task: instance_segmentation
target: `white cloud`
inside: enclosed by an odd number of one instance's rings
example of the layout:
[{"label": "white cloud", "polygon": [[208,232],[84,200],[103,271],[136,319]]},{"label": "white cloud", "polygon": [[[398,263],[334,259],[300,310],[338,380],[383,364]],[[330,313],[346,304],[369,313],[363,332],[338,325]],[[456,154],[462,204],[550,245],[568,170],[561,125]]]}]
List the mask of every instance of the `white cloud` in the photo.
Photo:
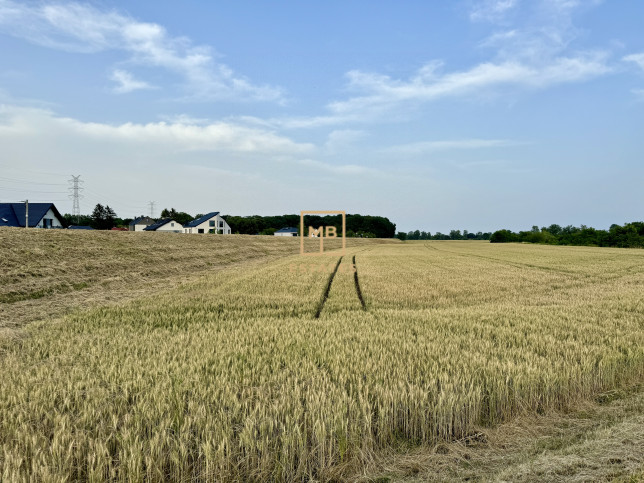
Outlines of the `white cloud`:
[{"label": "white cloud", "polygon": [[495,54],[489,60],[462,70],[446,71],[443,62],[436,60],[427,63],[407,78],[395,78],[379,73],[355,70],[347,72],[348,88],[357,94],[350,98],[329,103],[327,107],[330,113],[325,116],[284,120],[284,127],[313,127],[351,122],[361,122],[378,119],[396,120],[396,116],[408,116],[410,111],[425,103],[447,98],[476,97],[505,92],[509,89],[544,89],[561,84],[583,82],[608,74],[613,70],[608,61],[610,55],[600,50],[573,51],[569,45],[579,34],[572,22],[572,16],[578,9],[598,4],[597,0],[583,2],[570,0],[537,0],[530,2],[515,0],[487,0],[477,3],[471,12],[472,20],[497,20],[511,12],[518,13],[512,17],[514,25],[493,33],[479,44],[483,47],[495,49]]},{"label": "white cloud", "polygon": [[0,110],[0,136],[19,137],[38,135],[42,137],[61,135],[92,142],[105,142],[137,146],[160,151],[170,150],[175,152],[196,151],[215,151],[264,155],[298,155],[314,151],[314,145],[299,143],[264,129],[251,128],[223,122],[215,122],[205,125],[195,125],[182,122],[171,123],[161,122],[143,124],[131,123],[116,125],[92,122],[85,122],[70,118],[58,117],[50,111],[40,109],[11,106],[3,106]]},{"label": "white cloud", "polygon": [[159,24],[140,22],[116,11],[103,11],[88,5],[74,3],[66,4],[49,3],[30,5],[7,0],[0,0],[0,30],[42,46],[70,52],[89,53],[111,50],[119,50],[128,53],[131,63],[166,69],[185,78],[187,83],[186,88],[192,98],[215,100],[242,100],[283,101],[282,90],[271,86],[253,84],[250,80],[236,73],[229,66],[214,61],[210,48],[206,46],[194,46],[188,38],[172,36]]},{"label": "white cloud", "polygon": [[507,140],[487,139],[462,139],[460,140],[426,141],[395,146],[386,149],[386,152],[393,154],[416,155],[430,153],[439,151],[477,149],[514,146],[521,144],[514,141]]},{"label": "white cloud", "polygon": [[484,1],[477,3],[472,9],[470,13],[470,20],[475,21],[498,21],[501,19],[516,7],[519,1],[515,0],[484,0]]},{"label": "white cloud", "polygon": [[640,68],[644,71],[644,53],[640,53],[636,54],[633,54],[623,57],[623,61],[634,63]]},{"label": "white cloud", "polygon": [[518,61],[507,61],[500,63],[489,62],[480,64],[468,70],[448,73],[440,75],[435,73],[434,64],[422,68],[410,78],[405,80],[389,78],[389,76],[353,71],[348,74],[350,84],[354,89],[359,88],[368,94],[343,101],[334,102],[328,107],[336,114],[348,115],[352,113],[361,112],[371,115],[380,113],[405,102],[426,102],[447,97],[478,95],[485,90],[503,87],[519,87],[540,89],[559,84],[584,81],[607,73],[611,70],[606,61],[606,55],[602,53],[588,53],[570,57],[558,57],[543,65],[532,65]]},{"label": "white cloud", "polygon": [[111,79],[118,84],[113,89],[114,92],[119,94],[132,92],[136,90],[156,88],[144,81],[137,80],[127,71],[117,69],[112,72]]}]

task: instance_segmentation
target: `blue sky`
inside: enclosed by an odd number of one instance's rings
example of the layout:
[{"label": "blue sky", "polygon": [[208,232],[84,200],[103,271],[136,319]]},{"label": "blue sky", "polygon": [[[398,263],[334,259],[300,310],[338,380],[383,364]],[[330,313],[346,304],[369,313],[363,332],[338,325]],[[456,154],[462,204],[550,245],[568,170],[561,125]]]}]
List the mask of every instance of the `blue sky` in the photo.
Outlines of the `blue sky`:
[{"label": "blue sky", "polygon": [[96,202],[108,203],[123,217],[147,213],[148,202],[192,213],[215,211],[240,215],[296,213],[302,210],[335,210],[388,216],[402,230],[420,229],[428,231],[522,229],[554,223],[599,226],[643,219],[644,36],[641,32],[644,3],[588,0],[470,0],[458,1],[248,2],[163,1],[145,2],[39,2],[0,0],[0,201],[54,201],[62,212],[71,212],[66,180],[79,173],[85,182],[81,210],[89,213]]}]

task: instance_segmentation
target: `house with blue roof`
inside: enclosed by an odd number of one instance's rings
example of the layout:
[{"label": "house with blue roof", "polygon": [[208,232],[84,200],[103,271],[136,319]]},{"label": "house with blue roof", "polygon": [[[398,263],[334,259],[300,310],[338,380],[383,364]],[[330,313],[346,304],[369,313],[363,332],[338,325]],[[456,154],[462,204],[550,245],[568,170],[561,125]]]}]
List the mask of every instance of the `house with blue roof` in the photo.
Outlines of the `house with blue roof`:
[{"label": "house with blue roof", "polygon": [[221,216],[219,212],[211,212],[196,219],[188,223],[184,227],[184,233],[192,233],[201,234],[205,233],[224,234],[231,234],[231,228]]},{"label": "house with blue roof", "polygon": [[144,231],[146,227],[154,224],[155,220],[151,218],[146,216],[141,216],[143,217],[138,217],[131,221],[128,228],[129,231]]},{"label": "house with blue roof", "polygon": [[0,227],[25,227],[28,219],[28,228],[44,228],[48,229],[55,228],[63,228],[67,225],[64,219],[53,203],[29,203],[28,205],[24,203],[0,203]]},{"label": "house with blue roof", "polygon": [[166,218],[158,221],[144,228],[143,231],[171,232],[178,233],[183,233],[183,227],[181,224],[170,218]]},{"label": "house with blue roof", "polygon": [[298,229],[293,227],[284,227],[286,228],[281,228],[281,229],[274,232],[274,236],[287,236],[294,237],[298,236]]}]

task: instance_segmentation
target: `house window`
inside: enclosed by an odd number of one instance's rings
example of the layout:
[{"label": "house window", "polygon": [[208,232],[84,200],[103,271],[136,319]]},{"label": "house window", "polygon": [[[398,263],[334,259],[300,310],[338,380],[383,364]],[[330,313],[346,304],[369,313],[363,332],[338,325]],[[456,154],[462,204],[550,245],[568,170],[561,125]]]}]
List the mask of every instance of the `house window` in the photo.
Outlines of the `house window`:
[{"label": "house window", "polygon": [[171,227],[175,227],[173,226],[175,225],[173,221],[171,224]]},{"label": "house window", "polygon": [[209,222],[209,226],[211,227],[215,227],[216,225],[215,226],[215,222],[214,220],[210,220]]},{"label": "house window", "polygon": [[215,229],[210,229],[209,232],[210,234],[214,234],[215,233]]},{"label": "house window", "polygon": [[223,221],[219,221],[219,227],[222,228],[224,227],[224,223]]},{"label": "house window", "polygon": [[198,229],[198,233],[203,234],[204,233],[204,229]]}]

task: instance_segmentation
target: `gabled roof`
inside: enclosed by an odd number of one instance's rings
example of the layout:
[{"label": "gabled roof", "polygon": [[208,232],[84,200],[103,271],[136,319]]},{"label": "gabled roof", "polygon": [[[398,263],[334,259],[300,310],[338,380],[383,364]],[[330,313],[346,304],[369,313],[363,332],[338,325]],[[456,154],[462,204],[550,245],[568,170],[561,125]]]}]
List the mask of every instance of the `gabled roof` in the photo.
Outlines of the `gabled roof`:
[{"label": "gabled roof", "polygon": [[155,231],[159,228],[167,224],[168,223],[175,221],[174,220],[170,218],[167,218],[160,220],[153,224],[148,226],[142,230],[146,231]]},{"label": "gabled roof", "polygon": [[184,225],[184,227],[195,227],[212,218],[219,214],[219,212],[211,212]]},{"label": "gabled roof", "polygon": [[90,226],[77,226],[71,225],[73,226],[69,226],[68,229],[79,230],[92,230],[94,229]]},{"label": "gabled roof", "polygon": [[148,224],[148,226],[152,224],[154,224],[154,220],[152,218],[145,216],[140,217],[136,218],[129,223],[130,227],[138,224]]},{"label": "gabled roof", "polygon": [[[0,226],[25,227],[25,203],[0,203]],[[66,225],[65,220],[58,211],[53,203],[29,203],[29,227],[34,227],[40,222],[47,212],[51,209],[64,227]]]},{"label": "gabled roof", "polygon": [[293,227],[284,227],[286,228],[281,228],[281,229],[276,231],[275,233],[298,233],[298,229]]}]

